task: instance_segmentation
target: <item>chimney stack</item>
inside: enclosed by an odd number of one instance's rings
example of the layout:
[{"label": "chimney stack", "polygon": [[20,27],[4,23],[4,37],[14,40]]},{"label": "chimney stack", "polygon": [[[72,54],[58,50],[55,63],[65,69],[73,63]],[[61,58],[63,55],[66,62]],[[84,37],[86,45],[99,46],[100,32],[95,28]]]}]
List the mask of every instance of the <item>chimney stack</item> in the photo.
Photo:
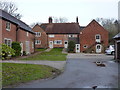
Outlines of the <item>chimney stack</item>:
[{"label": "chimney stack", "polygon": [[52,23],[52,17],[49,17],[48,22],[51,23]]},{"label": "chimney stack", "polygon": [[78,19],[78,15],[76,18],[76,23],[79,23]]}]

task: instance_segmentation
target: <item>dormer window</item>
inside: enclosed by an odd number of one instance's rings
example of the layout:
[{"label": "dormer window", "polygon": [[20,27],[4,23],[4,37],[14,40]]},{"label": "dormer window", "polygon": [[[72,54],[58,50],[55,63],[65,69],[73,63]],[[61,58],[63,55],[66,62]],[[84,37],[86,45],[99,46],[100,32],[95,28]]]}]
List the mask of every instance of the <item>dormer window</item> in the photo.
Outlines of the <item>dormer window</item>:
[{"label": "dormer window", "polygon": [[69,34],[71,35],[68,35],[68,37],[72,37],[71,38],[75,36],[73,34]]},{"label": "dormer window", "polygon": [[10,22],[6,22],[6,30],[9,31],[10,31],[10,26],[11,26]]},{"label": "dormer window", "polygon": [[101,36],[102,35],[99,34],[95,35],[95,38],[96,42],[100,42],[101,40]]}]

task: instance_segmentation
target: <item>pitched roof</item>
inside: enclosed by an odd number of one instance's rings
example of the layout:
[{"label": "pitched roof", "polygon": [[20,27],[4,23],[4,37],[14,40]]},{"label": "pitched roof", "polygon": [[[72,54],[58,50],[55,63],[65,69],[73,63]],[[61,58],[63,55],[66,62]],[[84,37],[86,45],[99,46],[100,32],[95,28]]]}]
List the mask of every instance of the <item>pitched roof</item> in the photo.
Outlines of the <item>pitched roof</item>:
[{"label": "pitched roof", "polygon": [[48,24],[42,24],[41,27],[42,28],[46,31],[47,34],[79,34],[80,32],[80,28],[79,24],[75,23],[50,23]]},{"label": "pitched roof", "polygon": [[85,27],[86,26],[80,26],[80,30],[83,30]]},{"label": "pitched roof", "polygon": [[41,27],[44,31],[49,23],[44,23],[39,26]]},{"label": "pitched roof", "polygon": [[19,25],[20,28],[24,29],[24,30],[29,32],[34,33],[30,27],[25,23],[20,20],[19,20],[8,13],[0,9],[0,17],[15,24],[18,25]]},{"label": "pitched roof", "polygon": [[120,33],[117,34],[117,35],[113,37],[115,39],[120,38]]}]

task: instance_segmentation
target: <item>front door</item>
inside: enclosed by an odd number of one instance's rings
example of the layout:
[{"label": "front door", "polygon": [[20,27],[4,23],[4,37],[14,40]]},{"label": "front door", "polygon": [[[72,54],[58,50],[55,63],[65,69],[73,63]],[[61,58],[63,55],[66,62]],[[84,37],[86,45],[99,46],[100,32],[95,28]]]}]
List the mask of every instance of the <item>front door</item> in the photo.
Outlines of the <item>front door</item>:
[{"label": "front door", "polygon": [[68,41],[64,41],[64,48],[68,48]]},{"label": "front door", "polygon": [[30,54],[30,42],[28,41],[26,41],[26,54]]},{"label": "front door", "polygon": [[102,50],[102,46],[99,44],[97,44],[96,47],[96,53],[101,53]]},{"label": "front door", "polygon": [[80,51],[80,44],[76,44],[76,48],[75,46],[76,50],[76,53],[79,53]]},{"label": "front door", "polygon": [[53,48],[53,41],[49,41],[49,48]]}]

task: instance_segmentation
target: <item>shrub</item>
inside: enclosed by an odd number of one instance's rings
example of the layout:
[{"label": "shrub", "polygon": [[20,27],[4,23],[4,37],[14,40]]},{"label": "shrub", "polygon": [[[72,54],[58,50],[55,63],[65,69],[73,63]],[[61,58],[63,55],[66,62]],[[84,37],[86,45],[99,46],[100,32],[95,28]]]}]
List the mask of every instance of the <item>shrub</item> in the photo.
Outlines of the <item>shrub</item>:
[{"label": "shrub", "polygon": [[2,60],[7,59],[11,56],[14,55],[15,55],[15,50],[5,44],[1,44],[3,45],[0,45],[0,51],[1,49],[0,56],[2,56]]},{"label": "shrub", "polygon": [[21,47],[19,42],[12,42],[12,47],[15,51],[15,56],[20,56],[21,54]]},{"label": "shrub", "polygon": [[68,52],[73,53],[75,49],[75,42],[73,41],[69,41],[68,46]]}]

